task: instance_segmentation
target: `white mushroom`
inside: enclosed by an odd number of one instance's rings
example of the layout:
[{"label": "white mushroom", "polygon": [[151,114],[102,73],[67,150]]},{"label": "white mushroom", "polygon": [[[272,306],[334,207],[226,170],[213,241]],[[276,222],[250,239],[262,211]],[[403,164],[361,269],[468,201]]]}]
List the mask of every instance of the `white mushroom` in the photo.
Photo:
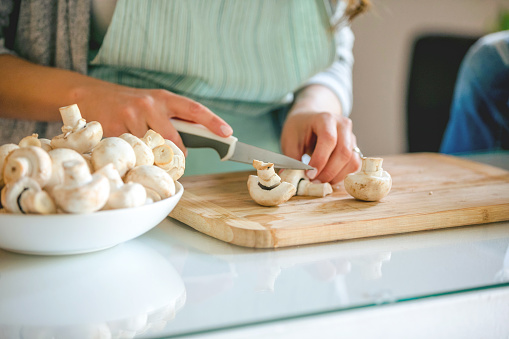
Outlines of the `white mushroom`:
[{"label": "white mushroom", "polygon": [[148,165],[154,165],[154,155],[151,148],[143,141],[139,138],[129,133],[124,133],[119,137],[129,143],[133,149],[135,153],[136,158],[136,162],[135,166]]},{"label": "white mushroom", "polygon": [[54,201],[46,191],[42,190],[37,181],[29,177],[24,177],[14,182],[9,183],[2,189],[1,196],[1,202],[7,211],[13,213],[24,213],[49,214],[56,213],[56,207]]},{"label": "white mushroom", "polygon": [[91,159],[94,170],[97,170],[105,166],[109,163],[113,163],[116,169],[122,178],[126,173],[126,172],[134,167],[136,163],[136,156],[134,150],[128,142],[118,137],[109,137],[111,138],[106,138],[100,141],[98,145],[93,149]]},{"label": "white mushroom", "polygon": [[65,175],[64,174],[63,163],[67,161],[76,160],[76,161],[84,163],[88,165],[86,161],[81,154],[74,150],[66,148],[59,148],[52,150],[48,153],[51,159],[52,163],[52,173],[50,178],[45,187],[45,188],[50,194],[55,186],[63,183]]},{"label": "white mushroom", "polygon": [[[172,160],[166,164],[158,163],[157,166],[162,168],[169,173],[175,182],[184,174],[185,168],[185,155],[173,142],[169,140],[165,140],[165,146],[170,147],[173,153]],[[155,153],[156,149],[164,146],[159,146],[153,149]]]},{"label": "white mushroom", "polygon": [[110,163],[94,173],[102,174],[109,180],[110,188],[110,192],[108,200],[103,209],[116,209],[138,207],[145,204],[147,196],[145,188],[141,184],[130,182],[124,184],[118,172],[114,167],[112,163]]},{"label": "white mushroom", "polygon": [[18,145],[20,146],[18,147],[25,147],[32,146],[41,147],[41,142],[38,138],[38,134],[35,133],[31,135],[23,138],[24,139],[21,139]]},{"label": "white mushroom", "polygon": [[276,206],[289,200],[296,192],[296,187],[290,183],[286,182],[281,182],[281,178],[275,173],[273,163],[265,163],[254,159],[253,165],[257,170],[257,176],[253,175],[249,176],[247,183],[248,190],[250,195],[254,201],[263,206]]},{"label": "white mushroom", "polygon": [[362,162],[361,171],[347,175],[344,181],[344,185],[347,192],[352,196],[360,200],[367,201],[379,201],[389,193],[392,185],[392,180],[390,174],[382,169],[383,158],[367,158],[362,158]]},{"label": "white mushroom", "polygon": [[47,152],[48,152],[54,148],[51,145],[51,140],[49,139],[44,138],[40,138],[38,139],[41,144],[41,146],[40,147],[46,151]]},{"label": "white mushroom", "polygon": [[301,196],[310,196],[323,197],[327,195],[332,193],[332,186],[328,183],[312,183],[305,175],[304,170],[300,170],[284,169],[279,174],[282,181],[288,182],[292,184],[297,188],[296,195]]},{"label": "white mushroom", "polygon": [[64,182],[58,185],[53,188],[53,197],[58,207],[64,211],[70,213],[86,213],[98,211],[105,205],[108,200],[110,189],[110,185],[108,180],[103,174],[90,174],[87,164],[76,160],[72,160],[63,163],[64,175]]},{"label": "white mushroom", "polygon": [[86,153],[92,150],[100,141],[103,135],[103,130],[101,124],[95,121],[87,123],[85,119],[83,119],[79,110],[78,106],[76,104],[59,108],[63,121],[62,134],[53,138],[50,145],[54,148],[70,148],[75,150],[80,153]]},{"label": "white mushroom", "polygon": [[141,140],[148,145],[149,148],[152,149],[165,143],[165,139],[158,133],[150,129],[149,129]]},{"label": "white mushroom", "polygon": [[9,143],[11,144],[5,144],[1,146],[0,147],[0,187],[1,189],[4,185],[3,175],[4,167],[4,163],[6,159],[10,152],[14,150],[19,148],[19,146],[15,144]]},{"label": "white mushroom", "polygon": [[50,156],[42,148],[34,146],[29,146],[13,150],[5,159],[3,177],[5,185],[6,184],[16,181],[23,177],[28,176],[36,180],[41,187],[44,187],[50,178],[52,170],[52,165]]},{"label": "white mushroom", "polygon": [[175,185],[173,180],[167,172],[156,166],[146,166],[139,166],[132,169],[127,173],[124,179],[125,182],[135,182],[144,186],[147,190],[147,196],[152,196],[150,190],[154,191],[162,199],[175,195]]}]

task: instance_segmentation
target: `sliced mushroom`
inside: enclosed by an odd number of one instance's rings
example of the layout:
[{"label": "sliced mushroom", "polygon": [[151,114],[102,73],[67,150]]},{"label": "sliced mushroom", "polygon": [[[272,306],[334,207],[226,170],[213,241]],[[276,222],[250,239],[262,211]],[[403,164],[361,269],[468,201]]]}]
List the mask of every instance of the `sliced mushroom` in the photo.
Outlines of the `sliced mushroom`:
[{"label": "sliced mushroom", "polygon": [[138,207],[145,204],[147,196],[145,188],[141,184],[130,182],[124,184],[118,172],[114,167],[112,163],[110,163],[94,173],[102,174],[109,180],[110,188],[110,192],[108,200],[103,209],[116,209]]},{"label": "sliced mushroom", "polygon": [[254,159],[253,165],[257,170],[257,176],[251,175],[248,177],[247,186],[250,195],[254,201],[263,206],[277,206],[289,200],[296,192],[296,187],[290,183],[286,182],[281,182],[281,178],[275,173],[273,163],[265,163]]},{"label": "sliced mushroom", "polygon": [[[160,168],[156,166],[148,166],[139,166],[132,169],[127,173],[124,179],[125,182],[135,182],[140,184],[144,186],[147,190],[149,189],[153,191],[159,195],[161,199],[164,199],[174,195],[175,193],[175,185],[173,180],[167,172]],[[151,191],[146,195],[150,196]]]},{"label": "sliced mushroom", "polygon": [[292,184],[297,188],[296,195],[301,196],[310,196],[323,197],[327,195],[332,193],[332,186],[328,183],[312,183],[305,175],[304,170],[299,170],[285,169],[280,172],[280,176],[282,181],[288,182]]},{"label": "sliced mushroom", "polygon": [[85,119],[83,119],[77,104],[59,108],[63,121],[62,134],[55,137],[51,140],[51,146],[54,148],[70,148],[75,150],[80,153],[86,153],[91,151],[100,141],[103,135],[103,130],[101,124],[95,121],[87,123]]},{"label": "sliced mushroom", "polygon": [[64,175],[64,182],[58,185],[53,188],[53,197],[58,207],[68,213],[88,213],[97,211],[104,207],[108,200],[110,189],[110,185],[108,180],[103,174],[91,174],[86,163],[76,160],[72,160],[63,163]]},{"label": "sliced mushroom", "polygon": [[136,160],[135,166],[148,165],[154,165],[154,155],[151,148],[143,141],[139,138],[129,133],[124,133],[119,137],[129,143],[135,152]]},{"label": "sliced mushroom", "polygon": [[51,159],[52,163],[52,173],[50,178],[45,187],[46,190],[51,194],[53,189],[56,185],[62,184],[64,181],[65,173],[64,175],[63,163],[67,161],[75,160],[86,164],[87,163],[81,154],[74,150],[66,148],[59,148],[52,150],[48,153]]},{"label": "sliced mushroom", "polygon": [[4,185],[3,175],[4,169],[4,164],[7,157],[13,150],[19,149],[19,146],[15,144],[9,143],[11,144],[5,144],[1,146],[0,147],[0,187],[1,189]]},{"label": "sliced mushroom", "polygon": [[111,162],[122,177],[126,174],[126,172],[134,167],[136,163],[136,156],[134,150],[128,142],[118,137],[109,137],[111,138],[106,138],[100,141],[98,145],[93,149],[91,159],[94,170],[97,170],[105,166]]},{"label": "sliced mushroom", "polygon": [[390,174],[382,169],[383,158],[372,158],[366,157],[362,159],[361,171],[347,175],[344,181],[344,185],[347,192],[352,196],[357,199],[365,201],[378,201],[385,197],[390,191],[392,184],[392,180]]},{"label": "sliced mushroom", "polygon": [[9,153],[5,160],[3,177],[6,184],[16,181],[23,177],[28,176],[36,180],[41,187],[44,187],[50,178],[52,171],[52,165],[50,156],[42,148],[34,146],[29,146],[16,149]]},{"label": "sliced mushroom", "polygon": [[7,212],[16,213],[22,213],[51,214],[56,213],[56,206],[53,200],[47,192],[41,189],[41,188],[37,181],[29,177],[24,177],[14,182],[8,184],[2,189],[1,196],[1,202]]}]

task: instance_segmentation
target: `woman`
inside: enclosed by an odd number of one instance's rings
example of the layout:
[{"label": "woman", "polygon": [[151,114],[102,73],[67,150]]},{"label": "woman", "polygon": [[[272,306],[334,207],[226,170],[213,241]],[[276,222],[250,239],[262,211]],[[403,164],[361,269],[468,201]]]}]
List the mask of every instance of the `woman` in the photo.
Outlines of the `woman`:
[{"label": "woman", "polygon": [[[351,1],[335,4],[321,0],[255,1],[131,1],[69,0],[65,2],[53,0],[22,1],[0,0],[0,25],[5,33],[0,46],[0,103],[1,143],[18,141],[21,137],[34,132],[51,137],[60,133],[58,107],[76,103],[87,121],[100,121],[107,136],[117,136],[127,131],[141,137],[149,127],[184,148],[178,135],[168,119],[174,117],[202,124],[218,135],[230,136],[233,128],[240,141],[277,151],[280,137],[282,152],[299,160],[304,153],[311,154],[310,165],[317,169],[307,174],[312,178],[325,182],[337,183],[359,167],[360,159],[351,152],[356,144],[349,115],[351,107],[351,77],[353,36],[347,24],[353,17],[367,8],[367,1]],[[192,150],[187,160],[186,174],[236,170],[245,167],[204,159],[215,156],[200,150]],[[281,134],[275,122],[284,121]]]}]

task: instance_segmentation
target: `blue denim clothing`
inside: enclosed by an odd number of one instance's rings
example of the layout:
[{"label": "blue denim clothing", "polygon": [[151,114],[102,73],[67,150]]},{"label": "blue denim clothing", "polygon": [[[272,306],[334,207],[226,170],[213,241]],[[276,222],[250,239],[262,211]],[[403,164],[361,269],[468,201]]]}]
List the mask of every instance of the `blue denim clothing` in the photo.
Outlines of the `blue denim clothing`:
[{"label": "blue denim clothing", "polygon": [[443,153],[454,153],[480,151],[509,149],[509,30],[487,35],[475,43],[468,52],[461,65],[457,80],[451,108],[451,115],[442,142],[440,150]]}]

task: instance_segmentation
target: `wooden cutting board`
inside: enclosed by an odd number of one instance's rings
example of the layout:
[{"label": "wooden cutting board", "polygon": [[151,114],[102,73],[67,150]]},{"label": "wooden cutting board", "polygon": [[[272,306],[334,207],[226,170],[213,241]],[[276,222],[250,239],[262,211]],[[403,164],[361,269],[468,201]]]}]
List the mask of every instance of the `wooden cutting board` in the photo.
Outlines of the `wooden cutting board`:
[{"label": "wooden cutting board", "polygon": [[384,157],[383,168],[391,174],[393,181],[392,191],[381,202],[364,202],[356,200],[348,195],[340,183],[331,195],[322,198],[310,197],[294,197],[278,207],[261,207],[248,196],[247,183],[248,174],[256,174],[256,171],[184,177],[180,180],[185,189],[184,195],[170,216],[201,232],[226,242],[246,247],[273,248],[332,241],[444,228],[509,220],[509,171],[456,157],[432,153],[415,153]]}]

